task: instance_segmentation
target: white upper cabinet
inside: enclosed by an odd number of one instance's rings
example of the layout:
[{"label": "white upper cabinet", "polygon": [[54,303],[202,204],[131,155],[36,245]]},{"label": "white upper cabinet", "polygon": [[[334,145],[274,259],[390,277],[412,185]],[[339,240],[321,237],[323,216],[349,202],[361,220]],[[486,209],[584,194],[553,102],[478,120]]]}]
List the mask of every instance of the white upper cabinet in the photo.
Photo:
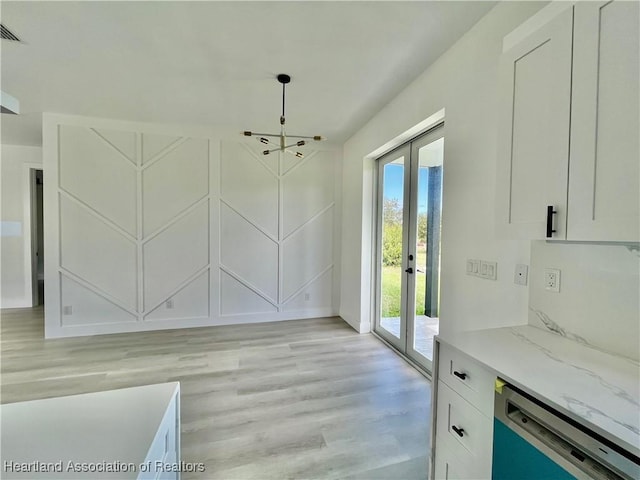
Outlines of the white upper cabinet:
[{"label": "white upper cabinet", "polygon": [[610,2],[579,2],[573,6],[556,1],[507,37],[501,64],[500,105],[497,175],[497,221],[502,234],[512,238],[588,241],[638,241],[640,212],[639,183],[640,178],[638,72],[638,3],[619,0]]},{"label": "white upper cabinet", "polygon": [[572,13],[569,8],[532,33],[503,54],[501,62],[501,104],[498,145],[499,222],[507,225],[509,236],[520,238],[543,238],[546,226],[546,205],[553,205],[557,213],[553,223],[558,235],[564,237],[565,231],[570,120],[571,90]]},{"label": "white upper cabinet", "polygon": [[567,239],[582,240],[639,241],[640,187],[639,62],[639,3],[634,1],[614,1],[610,2],[581,2],[575,5],[571,144],[569,174]]}]

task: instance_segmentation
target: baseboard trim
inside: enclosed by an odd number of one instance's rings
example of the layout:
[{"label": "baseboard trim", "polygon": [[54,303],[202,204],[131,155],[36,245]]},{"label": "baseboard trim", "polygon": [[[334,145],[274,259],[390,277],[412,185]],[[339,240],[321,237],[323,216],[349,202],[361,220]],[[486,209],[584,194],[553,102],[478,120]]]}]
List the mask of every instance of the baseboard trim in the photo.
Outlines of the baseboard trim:
[{"label": "baseboard trim", "polygon": [[55,323],[58,319],[48,322],[45,315],[45,338],[58,338],[84,336],[164,330],[231,325],[237,325],[308,319],[338,316],[333,308],[320,308],[303,311],[296,311],[274,313],[210,317],[139,321],[118,323],[109,323],[85,325],[61,326]]}]

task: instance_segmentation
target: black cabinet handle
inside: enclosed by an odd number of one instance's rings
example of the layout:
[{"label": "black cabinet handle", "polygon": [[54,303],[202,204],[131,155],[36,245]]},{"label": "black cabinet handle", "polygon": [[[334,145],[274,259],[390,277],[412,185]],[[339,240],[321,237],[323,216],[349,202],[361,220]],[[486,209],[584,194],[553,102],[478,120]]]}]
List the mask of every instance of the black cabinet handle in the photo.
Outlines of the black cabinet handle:
[{"label": "black cabinet handle", "polygon": [[464,435],[464,430],[463,428],[459,428],[454,425],[452,425],[452,429],[459,437],[463,437]]},{"label": "black cabinet handle", "polygon": [[557,231],[553,228],[553,217],[557,212],[552,205],[548,205],[550,206],[547,206],[546,229],[546,238],[552,238],[553,234]]},{"label": "black cabinet handle", "polygon": [[414,268],[410,267],[406,269],[405,272],[411,274],[413,273],[413,269]]},{"label": "black cabinet handle", "polygon": [[467,376],[467,374],[465,373],[463,373],[456,371],[453,372],[454,375],[462,380],[466,380]]}]

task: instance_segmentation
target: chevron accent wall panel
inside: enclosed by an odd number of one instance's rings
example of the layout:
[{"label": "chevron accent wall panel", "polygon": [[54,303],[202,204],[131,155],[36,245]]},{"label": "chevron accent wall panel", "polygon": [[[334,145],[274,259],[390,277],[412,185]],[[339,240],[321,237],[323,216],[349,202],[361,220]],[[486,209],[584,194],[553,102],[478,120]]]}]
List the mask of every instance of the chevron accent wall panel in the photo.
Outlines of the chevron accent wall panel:
[{"label": "chevron accent wall panel", "polygon": [[136,242],[108,224],[98,215],[78,202],[62,196],[60,200],[60,221],[61,237],[60,266],[67,274],[77,277],[93,287],[96,293],[112,300],[123,307],[135,311],[137,304],[137,253]]},{"label": "chevron accent wall panel", "polygon": [[147,240],[143,245],[144,271],[144,308],[146,312],[156,308],[160,302],[167,300],[173,293],[178,291],[183,285],[209,265],[209,228],[208,221],[209,215],[208,202],[205,202],[176,221],[154,237]]},{"label": "chevron accent wall panel", "polygon": [[62,304],[66,306],[72,306],[70,311],[61,311],[61,322],[62,326],[70,326],[92,324],[105,324],[132,323],[137,321],[137,315],[126,310],[99,294],[93,289],[83,286],[79,281],[75,281],[63,274],[60,274]]},{"label": "chevron accent wall panel", "polygon": [[57,251],[59,326],[70,331],[103,333],[131,329],[148,329],[146,323],[173,325],[172,321],[203,319],[208,321],[211,315],[210,253],[211,248],[210,167],[210,139],[195,138],[95,127],[86,121],[87,125],[58,125],[57,130],[57,214],[58,218]]},{"label": "chevron accent wall panel", "polygon": [[[239,214],[254,226],[268,236],[275,239],[278,237],[279,204],[278,187],[279,181],[277,173],[273,171],[274,166],[265,164],[257,153],[247,148],[244,144],[230,143],[223,143],[221,155],[221,198]],[[278,155],[267,158],[273,163],[275,157],[276,163]],[[275,167],[277,171],[277,162]]]},{"label": "chevron accent wall panel", "polygon": [[333,248],[336,168],[335,153],[305,150],[305,158],[300,159],[288,154],[262,155],[260,151],[250,145],[238,143],[223,143],[221,149],[221,184],[220,215],[221,249],[220,253],[221,285],[221,317],[253,313],[292,312],[330,311],[332,307],[334,253]]},{"label": "chevron accent wall panel", "polygon": [[[60,130],[60,151],[59,172],[61,189],[79,200],[87,207],[93,210],[131,235],[136,235],[136,166],[116,145],[128,151],[124,140],[118,144],[110,143],[107,136],[101,135],[97,129],[63,126]],[[135,142],[135,134],[130,133],[131,138],[127,142]]]},{"label": "chevron accent wall panel", "polygon": [[282,180],[283,202],[283,233],[285,237],[289,235],[295,230],[304,225],[316,215],[333,205],[334,199],[334,175],[333,163],[329,152],[318,152],[312,157],[302,163],[285,175]]},{"label": "chevron accent wall panel", "polygon": [[45,188],[45,260],[45,336],[56,337],[296,319],[335,315],[334,296],[338,288],[336,277],[339,193],[339,155],[331,151],[304,149],[304,158],[279,153],[263,156],[258,142],[214,140],[205,128],[182,128],[52,114],[45,114],[43,125]]},{"label": "chevron accent wall panel", "polygon": [[[143,210],[143,229],[145,236],[151,234],[181,212],[209,194],[208,149],[208,142],[203,139],[185,139],[182,143],[174,144],[174,148],[144,166],[142,174]],[[143,135],[143,146],[147,137]]]}]

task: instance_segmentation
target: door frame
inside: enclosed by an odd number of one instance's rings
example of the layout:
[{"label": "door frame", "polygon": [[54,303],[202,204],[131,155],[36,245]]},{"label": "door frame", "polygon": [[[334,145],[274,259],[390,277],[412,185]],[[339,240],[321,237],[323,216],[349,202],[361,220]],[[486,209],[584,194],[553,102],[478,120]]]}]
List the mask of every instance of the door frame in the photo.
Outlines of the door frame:
[{"label": "door frame", "polygon": [[[410,280],[407,285],[408,295],[406,306],[413,305],[412,309],[407,308],[407,332],[406,355],[428,372],[432,372],[433,359],[429,360],[424,355],[414,348],[415,336],[416,313],[415,308],[416,303],[417,263],[417,251],[412,253],[416,261],[413,262],[414,274],[410,276]],[[444,137],[444,122],[441,122],[411,141],[411,178],[419,179],[419,170],[420,166],[419,155],[420,149]],[[416,181],[416,191],[410,200],[409,209],[409,213],[413,218],[415,209],[415,220],[408,223],[410,230],[408,239],[417,239],[418,213],[417,203],[418,191],[418,181]],[[426,291],[425,293],[425,307],[426,305]],[[426,270],[424,275],[427,276]]]},{"label": "door frame", "polygon": [[[375,164],[375,205],[374,216],[375,230],[374,247],[373,318],[373,333],[380,337],[413,364],[424,370],[427,375],[431,374],[433,361],[428,359],[413,347],[415,336],[416,265],[417,253],[411,250],[410,239],[417,239],[417,179],[416,186],[412,185],[412,180],[418,178],[419,170],[419,149],[445,136],[444,118],[427,130],[374,160]],[[403,182],[403,219],[401,277],[401,287],[400,338],[394,336],[381,327],[381,301],[380,297],[382,277],[382,222],[381,214],[383,205],[384,179],[382,166],[387,164],[401,156],[405,157],[405,165]],[[410,267],[414,269],[413,274],[404,273]],[[413,260],[409,260],[409,255],[413,255]],[[412,221],[415,212],[416,219]],[[407,307],[413,304],[413,308]]]},{"label": "door frame", "polygon": [[[406,342],[407,331],[405,320],[402,316],[402,310],[400,316],[400,338],[390,334],[380,325],[381,319],[381,304],[376,293],[381,291],[382,272],[380,266],[382,262],[382,224],[380,216],[383,205],[383,196],[382,198],[384,176],[380,174],[381,170],[380,166],[382,162],[390,163],[400,156],[404,157],[409,164],[405,165],[403,183],[403,210],[402,251],[405,252],[408,245],[408,231],[404,226],[408,219],[408,207],[410,178],[410,141],[376,159],[376,182],[377,188],[376,193],[374,255],[375,259],[374,302],[374,308],[373,331],[398,350],[402,351]],[[406,293],[407,289],[403,287],[407,275],[401,275],[401,297],[400,302],[401,306],[406,304]],[[408,260],[404,254],[401,263],[401,272],[408,268]]]},{"label": "door frame", "polygon": [[[37,248],[37,219],[35,214],[37,198],[34,186],[35,182],[35,170],[42,170],[44,175],[44,169],[42,164],[34,163],[25,163],[23,166],[23,176],[24,174],[23,187],[24,196],[23,229],[24,266],[25,284],[25,302],[31,307],[39,305],[39,298],[37,271],[37,256],[33,253]],[[43,216],[44,214],[44,191],[43,193]],[[45,223],[43,220],[43,228]]]}]

